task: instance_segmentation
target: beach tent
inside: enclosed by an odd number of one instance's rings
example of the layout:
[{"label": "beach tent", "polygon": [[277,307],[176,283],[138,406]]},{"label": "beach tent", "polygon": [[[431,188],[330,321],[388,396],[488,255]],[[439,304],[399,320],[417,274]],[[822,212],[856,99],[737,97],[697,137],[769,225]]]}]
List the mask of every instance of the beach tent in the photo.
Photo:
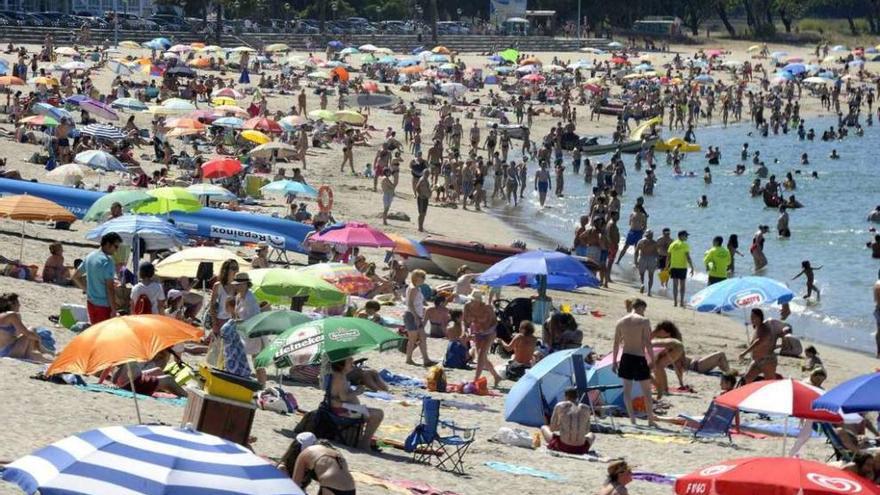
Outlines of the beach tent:
[{"label": "beach tent", "polygon": [[[599,392],[590,392],[595,395],[594,403],[600,403],[606,406],[612,406],[617,407],[620,411],[625,411],[625,405],[622,388],[623,380],[612,370],[613,360],[611,353],[610,353],[592,366],[587,372],[587,385],[592,388],[594,387],[599,388]],[[633,384],[632,394],[634,402],[639,401],[644,395],[638,382]],[[655,356],[664,349],[656,346],[653,350]],[[649,365],[652,363],[649,359]]]},{"label": "beach tent", "polygon": [[592,350],[587,347],[555,352],[544,358],[531,368],[513,386],[505,399],[504,416],[505,420],[526,426],[539,427],[546,424],[546,418],[555,406],[564,396],[565,390],[586,382],[584,367],[584,359]]}]

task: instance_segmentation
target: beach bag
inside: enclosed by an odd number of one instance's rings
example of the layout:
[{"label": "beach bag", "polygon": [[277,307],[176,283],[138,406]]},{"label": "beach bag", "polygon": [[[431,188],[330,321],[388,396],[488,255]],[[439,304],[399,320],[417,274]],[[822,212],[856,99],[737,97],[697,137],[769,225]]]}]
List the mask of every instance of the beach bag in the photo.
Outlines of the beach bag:
[{"label": "beach bag", "polygon": [[513,446],[534,449],[535,447],[533,437],[526,431],[522,429],[505,427],[500,427],[497,433],[492,438],[490,441]]},{"label": "beach bag", "polygon": [[526,372],[529,368],[529,366],[524,364],[513,361],[509,361],[505,368],[505,378],[512,381],[516,381],[522,377]]},{"label": "beach bag", "polygon": [[152,314],[152,304],[149,298],[146,294],[141,294],[138,298],[132,308],[132,314],[137,315]]},{"label": "beach bag", "polygon": [[443,364],[444,368],[461,369],[469,369],[467,365],[468,359],[468,350],[465,345],[458,341],[452,341],[448,344]]},{"label": "beach bag", "polygon": [[659,272],[658,278],[659,277],[660,282],[664,284],[667,283],[670,277],[670,273],[668,269],[664,269]]},{"label": "beach bag", "polygon": [[270,387],[257,393],[257,405],[262,409],[276,412],[282,414],[287,414],[294,413],[298,408],[297,401],[293,395],[279,387]]}]

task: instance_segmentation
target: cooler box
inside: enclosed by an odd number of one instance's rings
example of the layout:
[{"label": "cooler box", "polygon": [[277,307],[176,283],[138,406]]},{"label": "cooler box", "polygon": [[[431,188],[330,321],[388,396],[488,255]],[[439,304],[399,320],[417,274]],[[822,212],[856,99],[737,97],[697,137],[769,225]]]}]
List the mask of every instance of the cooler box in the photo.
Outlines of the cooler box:
[{"label": "cooler box", "polygon": [[202,366],[199,371],[200,375],[205,379],[204,390],[207,394],[236,401],[249,403],[252,402],[254,392],[262,389],[262,385],[256,381],[219,370]]},{"label": "cooler box", "polygon": [[269,181],[267,177],[255,175],[247,175],[245,179],[245,191],[248,196],[255,199],[261,199],[262,197],[261,188],[269,183]]},{"label": "cooler box", "polygon": [[89,320],[86,307],[82,305],[70,304],[62,304],[59,314],[59,324],[68,329],[69,329],[79,322],[88,322]]}]

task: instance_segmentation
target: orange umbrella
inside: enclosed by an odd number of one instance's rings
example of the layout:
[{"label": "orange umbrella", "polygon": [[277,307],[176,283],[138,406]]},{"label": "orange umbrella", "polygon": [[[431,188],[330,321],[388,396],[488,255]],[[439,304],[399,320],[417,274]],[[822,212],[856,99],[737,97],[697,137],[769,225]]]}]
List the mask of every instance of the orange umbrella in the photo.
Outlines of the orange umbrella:
[{"label": "orange umbrella", "polygon": [[0,86],[23,85],[26,83],[20,78],[13,76],[0,76]]},{"label": "orange umbrella", "polygon": [[202,68],[202,69],[206,68],[210,66],[210,60],[205,58],[200,57],[188,62],[188,65],[198,68]]},{"label": "orange umbrella", "polygon": [[341,67],[337,67],[330,71],[331,76],[336,75],[341,82],[347,82],[349,79],[349,73],[345,68]]},{"label": "orange umbrella", "polygon": [[[158,315],[133,315],[117,317],[95,324],[72,339],[46,371],[47,376],[65,372],[86,375],[95,374],[112,367],[129,363],[150,361],[160,352],[180,343],[198,340],[204,335],[200,329],[174,318]],[[139,422],[140,416],[135,393],[133,394]],[[134,382],[129,366],[129,379]]]},{"label": "orange umbrella", "polygon": [[77,219],[70,211],[53,202],[38,197],[26,195],[17,195],[0,198],[0,217],[22,221],[22,231],[19,261],[23,255],[25,227],[25,221],[53,221],[72,222]]},{"label": "orange umbrella", "polygon": [[409,75],[422,73],[425,70],[424,67],[418,66],[411,66],[403,68],[398,71],[402,74],[407,74]]},{"label": "orange umbrella", "polygon": [[171,128],[194,129],[199,130],[205,129],[206,126],[201,122],[196,119],[184,117],[179,118],[171,119],[165,124]]},{"label": "orange umbrella", "polygon": [[531,57],[521,61],[519,65],[523,66],[524,65],[541,65],[541,61],[534,57]]}]

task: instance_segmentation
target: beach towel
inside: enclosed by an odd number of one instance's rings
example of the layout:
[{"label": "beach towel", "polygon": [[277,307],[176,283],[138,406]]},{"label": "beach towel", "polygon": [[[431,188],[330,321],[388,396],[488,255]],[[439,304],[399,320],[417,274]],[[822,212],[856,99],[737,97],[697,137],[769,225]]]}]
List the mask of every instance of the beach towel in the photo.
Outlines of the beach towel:
[{"label": "beach towel", "polygon": [[590,462],[609,463],[613,461],[622,459],[622,457],[613,458],[601,456],[594,451],[591,451],[586,454],[581,455],[573,454],[547,449],[545,446],[540,450],[554,457],[562,457]]},{"label": "beach towel", "polygon": [[647,472],[633,472],[632,476],[634,480],[643,481],[657,484],[668,485],[674,485],[677,478],[677,476]]},{"label": "beach towel", "polygon": [[[79,389],[90,392],[101,392],[131,399],[134,395],[131,391],[115,387],[96,384],[89,384],[82,386],[75,386]],[[162,403],[179,407],[185,407],[187,400],[186,398],[169,396],[170,394],[157,393],[152,396],[148,396],[140,394],[136,395],[138,400],[155,400]]]},{"label": "beach towel", "polygon": [[388,384],[408,388],[425,388],[425,382],[422,380],[404,375],[396,374],[386,369],[382,369],[379,373],[380,377]]},{"label": "beach towel", "polygon": [[645,440],[655,443],[664,444],[689,444],[692,442],[687,439],[673,436],[642,433],[623,433],[622,438],[631,438]]},{"label": "beach towel", "polygon": [[460,495],[455,492],[445,490],[441,490],[423,482],[400,479],[393,479],[381,476],[356,471],[352,471],[351,474],[357,484],[380,487],[399,495]]},{"label": "beach towel", "polygon": [[527,466],[523,466],[496,461],[488,461],[484,464],[493,470],[516,475],[521,475],[535,477],[553,481],[564,481],[565,478],[555,473],[543,471]]},{"label": "beach towel", "polygon": [[387,392],[383,392],[379,391],[375,392],[371,391],[367,391],[362,394],[363,396],[378,400],[385,401],[390,401],[394,400],[394,396]]}]

